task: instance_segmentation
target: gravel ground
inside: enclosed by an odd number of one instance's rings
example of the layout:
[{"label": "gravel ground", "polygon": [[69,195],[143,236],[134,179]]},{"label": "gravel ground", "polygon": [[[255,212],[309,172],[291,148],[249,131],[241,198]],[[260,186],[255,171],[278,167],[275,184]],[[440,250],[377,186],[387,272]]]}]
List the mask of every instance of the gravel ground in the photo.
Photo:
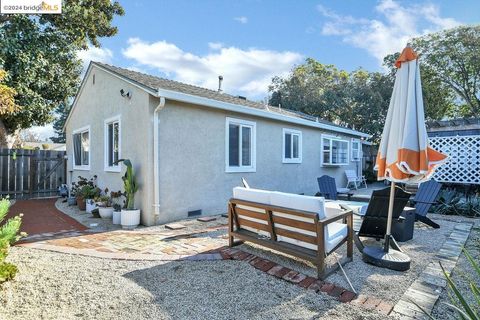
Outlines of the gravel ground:
[{"label": "gravel ground", "polygon": [[[469,262],[463,254],[462,254],[459,259],[455,268],[451,274],[454,282],[463,294],[465,292],[465,297],[471,306],[476,306],[477,313],[480,314],[480,305],[476,303],[470,289],[469,284],[472,281],[478,285],[480,282],[480,276],[478,276]],[[432,314],[437,319],[451,319],[458,318],[454,311],[444,303],[451,303],[448,291],[444,290],[441,295],[434,308]],[[465,247],[469,253],[477,263],[480,263],[480,219],[477,219]]]},{"label": "gravel ground", "polygon": [[341,303],[325,295],[318,295],[267,275],[244,263],[235,261],[195,262],[171,262],[167,263],[109,260],[57,253],[19,247],[13,247],[7,260],[18,265],[20,272],[15,280],[4,284],[0,293],[0,319],[15,319],[217,319],[383,319],[384,317],[357,307]]},{"label": "gravel ground", "polygon": [[[406,272],[400,272],[377,267],[364,263],[360,252],[354,247],[354,260],[344,266],[345,271],[349,277],[357,293],[382,298],[393,304],[397,302],[405,291],[430,262],[433,257],[441,247],[446,238],[453,230],[454,222],[442,220],[435,220],[441,225],[441,229],[435,229],[429,228],[420,223],[416,224],[413,239],[407,242],[399,243],[401,247],[410,257],[412,261],[410,270]],[[311,264],[302,262],[297,259],[291,259],[276,252],[269,251],[264,248],[249,244],[245,244],[241,246],[244,250],[274,261],[295,270],[311,276],[316,276],[316,271]],[[342,271],[338,271],[327,279],[329,281],[348,289],[349,285],[343,276]],[[344,245],[341,250],[337,250],[339,258],[347,253]],[[336,262],[332,255],[327,258],[327,264],[332,264]],[[371,244],[376,244],[374,239]]]}]

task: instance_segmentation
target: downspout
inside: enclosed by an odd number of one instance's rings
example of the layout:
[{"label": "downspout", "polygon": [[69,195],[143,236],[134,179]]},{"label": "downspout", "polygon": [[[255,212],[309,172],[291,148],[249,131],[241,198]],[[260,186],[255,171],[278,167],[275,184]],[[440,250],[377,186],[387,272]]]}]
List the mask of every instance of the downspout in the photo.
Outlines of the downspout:
[{"label": "downspout", "polygon": [[160,206],[159,183],[159,178],[160,173],[159,168],[159,119],[158,113],[164,108],[165,104],[165,98],[158,93],[157,95],[159,98],[159,102],[158,106],[154,109],[154,133],[153,137],[154,139],[153,148],[154,164],[153,168],[154,186],[154,202],[153,204],[155,216],[155,220],[157,220],[160,213]]}]

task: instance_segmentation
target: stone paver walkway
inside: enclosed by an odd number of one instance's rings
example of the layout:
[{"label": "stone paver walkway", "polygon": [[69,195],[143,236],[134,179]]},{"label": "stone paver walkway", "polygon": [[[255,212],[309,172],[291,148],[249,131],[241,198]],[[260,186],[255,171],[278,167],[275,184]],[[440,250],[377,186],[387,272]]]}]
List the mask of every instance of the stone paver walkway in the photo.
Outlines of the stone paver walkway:
[{"label": "stone paver walkway", "polygon": [[57,233],[47,233],[31,236],[17,245],[33,248],[105,258],[136,260],[164,260],[168,261],[182,259],[192,256],[199,258],[210,259],[211,252],[226,245],[226,225],[191,233],[180,230],[149,232],[119,230],[104,232],[93,232],[65,231]]},{"label": "stone paver walkway", "polygon": [[430,314],[442,291],[447,285],[447,283],[440,266],[440,262],[447,273],[450,273],[454,268],[465,244],[468,238],[473,225],[469,223],[458,223],[439,251],[435,258],[412,284],[403,295],[399,302],[395,305],[392,313],[403,319],[428,319],[428,317],[416,306],[411,302],[413,301],[423,308],[427,312]]}]

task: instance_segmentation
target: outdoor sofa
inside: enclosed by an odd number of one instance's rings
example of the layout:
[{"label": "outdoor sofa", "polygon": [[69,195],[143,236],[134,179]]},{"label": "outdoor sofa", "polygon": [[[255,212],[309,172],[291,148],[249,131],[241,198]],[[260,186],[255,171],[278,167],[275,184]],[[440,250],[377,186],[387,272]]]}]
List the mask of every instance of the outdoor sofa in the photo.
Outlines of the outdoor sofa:
[{"label": "outdoor sofa", "polygon": [[[237,187],[233,191],[233,196],[228,205],[229,235],[229,246],[233,246],[243,241],[247,241],[309,261],[316,265],[318,278],[324,279],[342,265],[352,260],[353,252],[353,218],[351,210],[343,209],[335,203],[326,204],[324,198]],[[325,258],[345,243],[347,247],[347,255],[335,264],[327,268],[325,264]]]}]

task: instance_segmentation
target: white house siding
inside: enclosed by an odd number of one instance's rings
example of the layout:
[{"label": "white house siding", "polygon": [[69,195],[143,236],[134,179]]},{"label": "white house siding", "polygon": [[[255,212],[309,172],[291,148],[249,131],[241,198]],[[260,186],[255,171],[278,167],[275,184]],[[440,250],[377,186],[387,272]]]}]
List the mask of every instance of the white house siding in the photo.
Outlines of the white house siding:
[{"label": "white house siding", "polygon": [[[98,185],[102,188],[107,187],[111,190],[123,190],[123,182],[121,178],[126,169],[122,164],[121,173],[104,171],[104,120],[119,115],[121,116],[121,158],[131,159],[137,174],[140,190],[136,198],[136,206],[142,210],[142,224],[151,225],[155,223],[152,206],[153,202],[153,174],[152,170],[153,156],[152,142],[153,138],[153,109],[152,104],[158,101],[143,90],[105,72],[92,65],[92,70],[85,81],[83,89],[79,95],[77,103],[66,126],[68,165],[68,182],[75,181],[79,175],[89,178],[94,175],[98,175]],[[73,156],[72,131],[90,125],[90,170],[73,170]],[[132,92],[131,99],[124,98],[120,94],[121,89]],[[93,84],[93,75],[95,75],[95,84]]]},{"label": "white house siding", "polygon": [[[346,183],[344,169],[356,169],[356,163],[349,160],[348,166],[321,167],[321,134],[336,135],[332,132],[323,132],[317,129],[277,121],[258,118],[201,107],[167,100],[166,105],[159,115],[160,144],[159,148],[160,184],[160,213],[158,224],[187,217],[188,211],[201,209],[204,215],[225,213],[227,202],[232,194],[232,188],[241,184],[241,178],[245,177],[251,187],[295,193],[315,194],[318,190],[317,177],[326,174],[335,177],[338,185],[344,187]],[[226,116],[256,122],[256,172],[232,173],[225,173],[225,129]],[[282,128],[301,130],[303,140],[303,158],[300,164],[282,164],[283,141]],[[350,141],[353,136],[337,135],[342,138],[346,138]]]}]

